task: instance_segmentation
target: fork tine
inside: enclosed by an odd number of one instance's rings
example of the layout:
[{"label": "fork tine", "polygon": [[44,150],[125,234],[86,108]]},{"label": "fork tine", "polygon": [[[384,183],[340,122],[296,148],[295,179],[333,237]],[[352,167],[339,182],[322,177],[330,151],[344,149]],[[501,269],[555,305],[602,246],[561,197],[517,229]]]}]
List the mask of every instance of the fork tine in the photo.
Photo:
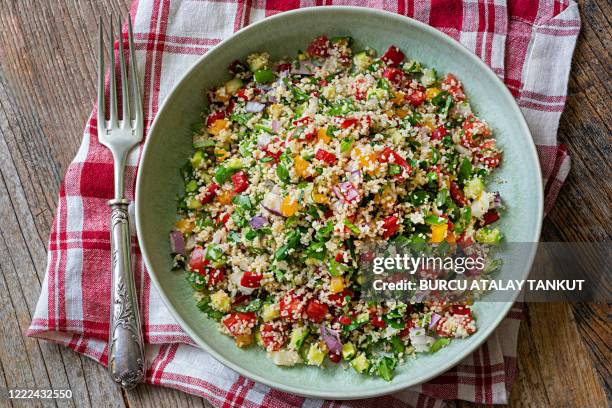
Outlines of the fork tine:
[{"label": "fork tine", "polygon": [[134,118],[137,127],[141,127],[143,119],[142,114],[142,102],[139,87],[139,83],[136,65],[135,48],[133,39],[131,15],[128,14],[128,34],[129,54],[129,58],[131,69],[131,82],[133,94],[134,104]]},{"label": "fork tine", "polygon": [[104,76],[105,72],[104,67],[104,49],[103,30],[102,19],[100,16],[99,21],[99,33],[98,66],[97,107],[97,126],[100,131],[105,128],[105,116],[104,109],[105,111],[104,99]]},{"label": "fork tine", "polygon": [[110,127],[117,127],[117,95],[116,86],[115,69],[114,46],[114,32],[113,28],[112,19],[110,19],[110,48],[109,46],[110,54],[110,102],[109,106],[110,112]]},{"label": "fork tine", "polygon": [[131,127],[130,122],[129,92],[127,84],[127,78],[126,65],[124,53],[124,47],[120,20],[118,25],[119,29],[119,46],[120,68],[121,83],[122,97],[122,114],[123,126],[127,126]]}]

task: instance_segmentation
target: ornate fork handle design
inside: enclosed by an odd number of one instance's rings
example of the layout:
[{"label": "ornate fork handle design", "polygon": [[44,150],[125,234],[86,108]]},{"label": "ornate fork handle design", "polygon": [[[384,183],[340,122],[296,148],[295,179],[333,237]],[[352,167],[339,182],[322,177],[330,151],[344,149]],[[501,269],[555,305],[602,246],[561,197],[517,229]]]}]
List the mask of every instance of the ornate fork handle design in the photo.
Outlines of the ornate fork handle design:
[{"label": "ornate fork handle design", "polygon": [[126,388],[132,388],[142,381],[144,376],[144,345],[131,262],[130,249],[131,244],[130,237],[128,210],[129,201],[125,199],[115,199],[108,202],[112,210],[111,220],[112,282],[109,351],[109,370],[114,381],[119,383]]}]

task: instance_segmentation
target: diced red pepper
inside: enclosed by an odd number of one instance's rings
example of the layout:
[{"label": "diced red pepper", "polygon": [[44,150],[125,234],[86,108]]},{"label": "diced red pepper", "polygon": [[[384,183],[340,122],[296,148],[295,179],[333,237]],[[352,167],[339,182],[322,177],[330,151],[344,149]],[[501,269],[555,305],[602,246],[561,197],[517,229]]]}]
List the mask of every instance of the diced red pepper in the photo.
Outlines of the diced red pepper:
[{"label": "diced red pepper", "polygon": [[[381,153],[378,158],[379,162],[384,163],[392,162],[401,166],[405,168],[410,167],[407,162],[400,154],[396,152],[392,149],[386,146]],[[391,157],[394,159],[391,161]]]},{"label": "diced red pepper", "polygon": [[350,317],[345,315],[343,315],[338,319],[341,324],[345,325],[349,325],[351,322],[352,321]]},{"label": "diced red pepper", "polygon": [[337,161],[337,157],[332,153],[326,151],[322,149],[318,149],[315,155],[315,158],[324,162],[330,165],[334,165]]},{"label": "diced red pepper", "polygon": [[330,42],[327,37],[323,35],[314,39],[307,48],[307,52],[310,56],[321,57],[325,57],[329,56]]},{"label": "diced red pepper", "polygon": [[245,171],[241,170],[236,173],[231,177],[234,187],[234,192],[236,193],[240,193],[246,190],[249,186],[248,176]]},{"label": "diced red pepper", "polygon": [[387,65],[392,66],[396,66],[400,64],[403,60],[405,56],[402,51],[400,51],[397,47],[392,45],[386,51],[381,58]]},{"label": "diced red pepper", "polygon": [[236,98],[241,99],[246,101],[249,100],[249,99],[246,94],[246,90],[245,88],[241,88],[235,93]]},{"label": "diced red pepper", "polygon": [[[284,144],[285,143],[281,141],[279,144],[280,139],[278,138],[274,138],[269,145],[264,146],[260,149],[266,153],[266,156],[271,157],[273,158],[275,162],[279,162],[278,161],[283,152]],[[276,144],[277,142],[278,144],[278,149],[275,149],[275,151],[272,151],[268,148],[272,145]]]},{"label": "diced red pepper", "polygon": [[341,128],[345,129],[355,125],[358,123],[358,119],[354,118],[347,118],[343,120],[340,126],[341,126]]},{"label": "diced red pepper", "polygon": [[263,344],[267,351],[278,351],[282,347],[286,340],[286,336],[282,330],[278,330],[272,323],[268,322],[263,324],[260,331],[260,337]]},{"label": "diced red pepper", "polygon": [[223,280],[225,276],[225,269],[223,268],[208,268],[207,275],[207,282],[209,286],[215,286]]},{"label": "diced red pepper", "polygon": [[415,327],[414,322],[413,323],[412,319],[408,318],[405,322],[405,327],[401,330],[399,334],[400,338],[403,338],[409,335],[409,332],[411,328]]},{"label": "diced red pepper", "polygon": [[215,183],[211,183],[208,187],[207,189],[200,200],[201,204],[206,204],[212,201],[212,200],[215,196],[217,191],[220,187],[219,185]]},{"label": "diced red pepper", "polygon": [[483,219],[483,225],[488,225],[493,223],[497,221],[500,217],[498,213],[495,209],[491,209],[484,214]]},{"label": "diced red pepper", "polygon": [[253,312],[249,312],[245,313],[232,313],[225,316],[222,321],[225,326],[231,334],[235,337],[241,336],[250,334],[257,321],[257,315]]},{"label": "diced red pepper", "polygon": [[209,127],[213,125],[212,124],[217,120],[220,120],[225,118],[225,113],[222,111],[217,111],[208,115],[206,123],[208,128]]},{"label": "diced red pepper", "polygon": [[288,292],[279,302],[280,314],[281,318],[286,319],[290,321],[294,321],[300,319],[303,311],[304,306],[301,297],[297,296],[292,292]]},{"label": "diced red pepper", "polygon": [[289,63],[282,63],[284,64],[279,64],[276,69],[276,71],[280,73],[281,72],[287,71],[291,69],[291,64]]},{"label": "diced red pepper", "polygon": [[307,125],[313,121],[313,118],[309,116],[304,116],[306,117],[303,117],[293,121],[294,126]]},{"label": "diced red pepper", "polygon": [[387,239],[388,238],[396,234],[399,229],[399,221],[398,217],[394,216],[387,216],[383,221],[383,238]]},{"label": "diced red pepper", "polygon": [[444,126],[440,126],[433,131],[431,137],[432,140],[441,140],[446,136],[447,132],[446,128]]},{"label": "diced red pepper", "polygon": [[492,156],[483,157],[482,153],[477,153],[476,156],[478,160],[490,168],[495,168],[499,166],[501,162],[501,158],[502,158],[501,154],[497,152],[496,152],[491,155]]},{"label": "diced red pepper", "polygon": [[468,247],[473,244],[474,241],[473,240],[471,237],[467,237],[466,232],[464,232],[457,238],[457,242],[461,247],[465,249],[467,247]]},{"label": "diced red pepper", "polygon": [[377,315],[375,315],[372,317],[371,324],[375,327],[376,327],[380,329],[384,329],[386,326],[387,325],[386,322]]},{"label": "diced red pepper", "polygon": [[263,279],[263,275],[262,274],[250,271],[246,271],[242,276],[240,281],[240,285],[247,288],[259,288],[261,285],[261,280]]},{"label": "diced red pepper", "polygon": [[442,88],[447,90],[452,97],[456,101],[462,101],[466,99],[466,97],[463,91],[462,86],[455,76],[449,73],[445,79],[442,83]]},{"label": "diced red pepper", "polygon": [[487,125],[481,121],[473,115],[469,115],[465,120],[463,124],[464,135],[461,140],[462,144],[467,147],[471,146],[475,146],[479,144],[482,138],[486,138],[491,136],[491,132]]},{"label": "diced red pepper", "polygon": [[419,85],[416,89],[410,88],[409,89],[404,98],[411,105],[416,107],[422,104],[426,99],[425,88]]},{"label": "diced red pepper", "polygon": [[451,180],[450,187],[450,193],[451,197],[456,204],[462,207],[466,205],[467,205],[467,201],[462,190],[460,188],[456,182],[452,181]]},{"label": "diced red pepper", "polygon": [[313,299],[311,299],[308,303],[306,307],[306,314],[310,319],[316,323],[319,323],[323,321],[328,312],[329,308],[327,305]]},{"label": "diced red pepper", "polygon": [[393,67],[387,67],[383,72],[383,77],[387,79],[390,83],[397,86],[401,85],[404,81],[405,77],[405,75],[403,71],[397,68]]},{"label": "diced red pepper", "polygon": [[209,263],[209,261],[205,259],[206,251],[200,246],[196,246],[193,250],[190,255],[188,264],[190,269],[200,274],[204,275],[206,271],[204,270]]},{"label": "diced red pepper", "polygon": [[465,306],[459,305],[451,305],[450,310],[451,314],[455,315],[459,315],[472,316],[472,309]]},{"label": "diced red pepper", "polygon": [[229,219],[231,215],[229,212],[227,213],[225,213],[217,218],[217,224],[220,225],[225,225]]},{"label": "diced red pepper", "polygon": [[347,296],[352,298],[355,294],[353,292],[347,289],[344,289],[343,291],[339,293],[335,293],[328,295],[328,297],[329,301],[333,303],[336,307],[341,308],[344,306],[345,299]]}]

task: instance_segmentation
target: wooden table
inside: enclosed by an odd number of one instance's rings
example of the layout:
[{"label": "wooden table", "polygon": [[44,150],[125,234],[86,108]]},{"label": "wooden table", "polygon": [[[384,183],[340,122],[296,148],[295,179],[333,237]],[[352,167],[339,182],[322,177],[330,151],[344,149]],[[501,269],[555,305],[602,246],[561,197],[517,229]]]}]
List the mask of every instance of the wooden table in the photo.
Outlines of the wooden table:
[{"label": "wooden table", "polygon": [[[133,392],[124,392],[111,382],[104,368],[89,359],[57,345],[24,337],[39,295],[46,262],[46,248],[61,179],[80,142],[83,125],[91,110],[95,96],[96,20],[98,15],[126,15],[129,0],[96,1],[20,0],[0,0],[0,226],[0,323],[0,388],[33,387],[38,388],[73,389],[73,400],[57,401],[57,405],[94,407],[107,406],[210,406],[202,399],[172,390],[143,385]],[[567,106],[561,121],[560,140],[568,145],[573,161],[572,171],[555,207],[545,221],[542,238],[549,241],[610,241],[610,165],[610,55],[612,32],[609,20],[612,10],[607,0],[581,2],[583,25],[574,59]],[[519,353],[519,375],[511,395],[511,406],[547,406],[606,407],[611,399],[610,351],[611,337],[609,304],[529,304],[520,330]],[[458,403],[462,408],[474,404]]]}]

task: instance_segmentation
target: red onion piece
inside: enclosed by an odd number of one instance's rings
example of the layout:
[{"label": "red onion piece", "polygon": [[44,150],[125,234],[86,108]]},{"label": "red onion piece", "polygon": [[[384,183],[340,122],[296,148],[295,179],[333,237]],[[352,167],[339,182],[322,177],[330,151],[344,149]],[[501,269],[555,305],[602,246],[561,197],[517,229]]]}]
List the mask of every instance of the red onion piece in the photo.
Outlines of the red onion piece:
[{"label": "red onion piece", "polygon": [[280,123],[278,120],[272,120],[270,124],[270,126],[272,130],[274,133],[278,133],[280,129],[281,124]]},{"label": "red onion piece", "polygon": [[320,330],[321,337],[329,349],[330,353],[336,354],[340,354],[342,351],[342,344],[340,340],[338,331],[330,329],[325,326],[321,325]]},{"label": "red onion piece", "polygon": [[441,315],[438,314],[434,312],[435,313],[432,313],[430,321],[428,328],[430,330],[432,330],[436,325],[441,318]]},{"label": "red onion piece", "polygon": [[263,227],[267,222],[268,221],[266,217],[260,215],[256,215],[258,216],[254,216],[250,221],[250,224],[253,229],[259,229]]},{"label": "red onion piece", "polygon": [[281,210],[282,200],[282,196],[272,192],[268,192],[265,196],[262,202],[262,207],[271,213],[275,215],[282,216]]},{"label": "red onion piece", "polygon": [[271,137],[269,134],[265,133],[261,133],[258,137],[257,141],[257,145],[260,147],[264,147],[271,143]]},{"label": "red onion piece", "polygon": [[298,67],[292,67],[291,71],[291,74],[300,75],[314,75],[314,70],[315,72],[316,66],[310,61],[300,61]]},{"label": "red onion piece", "polygon": [[257,102],[251,101],[250,101],[246,104],[245,108],[247,112],[253,113],[257,113],[261,112],[265,108],[265,104]]},{"label": "red onion piece", "polygon": [[185,253],[185,243],[183,235],[180,231],[172,231],[170,234],[171,251],[174,253],[184,255]]},{"label": "red onion piece", "polygon": [[333,193],[337,196],[337,198],[343,201],[344,201],[344,197],[341,192],[339,188],[336,186],[332,187],[332,189]]},{"label": "red onion piece", "polygon": [[354,185],[358,185],[360,184],[362,180],[361,175],[362,175],[360,170],[355,170],[354,172],[353,170],[348,178],[350,182]]},{"label": "red onion piece", "polygon": [[347,181],[348,182],[339,183],[339,185],[338,186],[343,196],[346,201],[351,202],[358,200],[359,196],[359,194],[351,182]]},{"label": "red onion piece", "polygon": [[501,194],[498,192],[494,192],[493,195],[493,207],[497,209],[501,207],[502,207],[502,201]]}]

